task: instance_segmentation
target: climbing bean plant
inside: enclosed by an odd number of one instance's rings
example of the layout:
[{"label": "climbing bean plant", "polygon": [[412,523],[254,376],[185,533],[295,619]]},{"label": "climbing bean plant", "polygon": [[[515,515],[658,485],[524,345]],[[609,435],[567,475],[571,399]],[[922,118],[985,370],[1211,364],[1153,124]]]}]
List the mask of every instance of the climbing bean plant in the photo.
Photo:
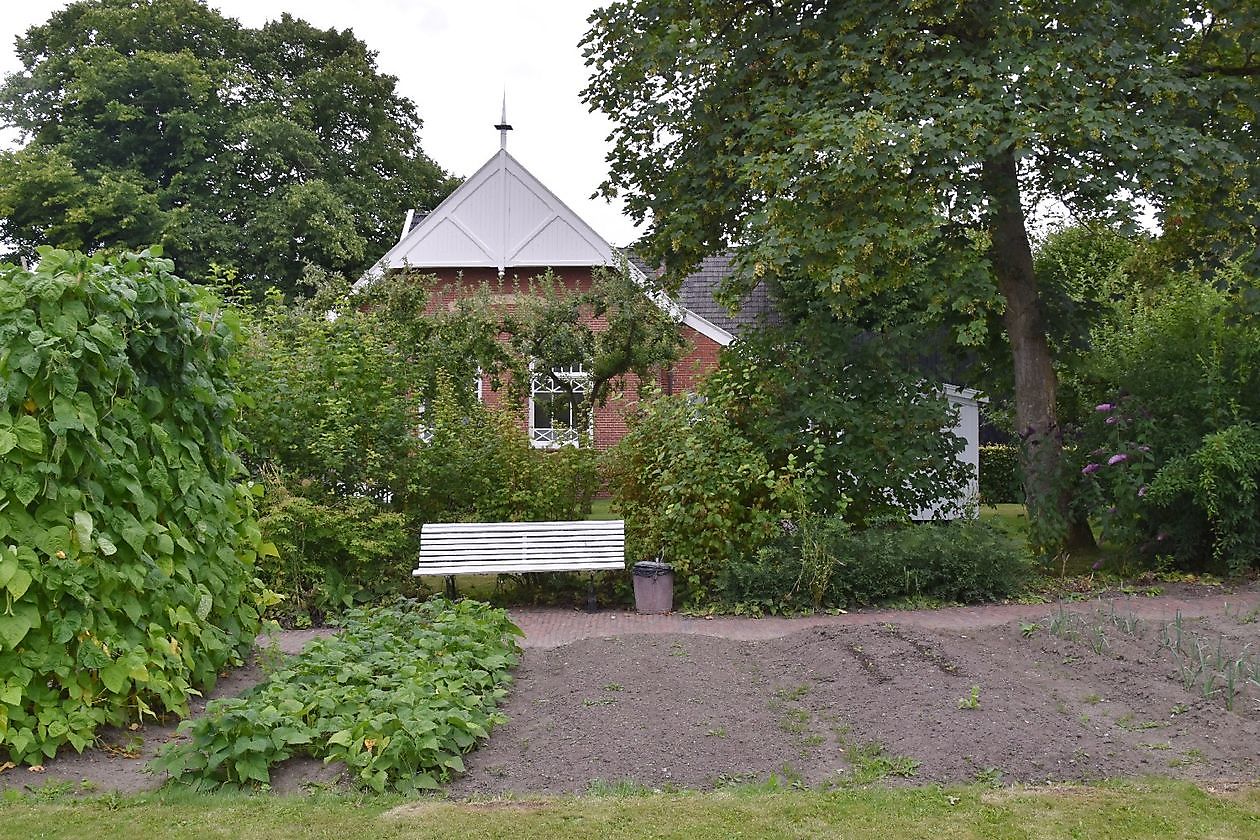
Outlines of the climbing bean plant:
[{"label": "climbing bean plant", "polygon": [[189,689],[206,688],[253,643],[268,596],[253,575],[254,561],[270,548],[260,542],[250,487],[240,482],[234,425],[236,394],[230,380],[238,327],[211,294],[175,276],[173,264],[154,249],[138,253],[92,256],[44,248],[34,270],[0,265],[0,757],[36,765],[66,744],[82,751],[103,725],[120,725],[164,712],[186,714]]}]

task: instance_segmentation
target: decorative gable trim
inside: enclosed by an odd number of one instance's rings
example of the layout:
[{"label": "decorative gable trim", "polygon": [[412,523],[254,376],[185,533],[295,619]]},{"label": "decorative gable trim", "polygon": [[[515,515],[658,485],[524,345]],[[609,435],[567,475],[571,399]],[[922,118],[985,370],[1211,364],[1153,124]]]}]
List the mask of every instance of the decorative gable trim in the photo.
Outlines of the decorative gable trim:
[{"label": "decorative gable trim", "polygon": [[616,262],[611,248],[603,238],[503,148],[404,236],[376,265],[375,272],[408,267],[427,268],[494,267],[502,274],[512,267],[553,267],[610,265]]}]

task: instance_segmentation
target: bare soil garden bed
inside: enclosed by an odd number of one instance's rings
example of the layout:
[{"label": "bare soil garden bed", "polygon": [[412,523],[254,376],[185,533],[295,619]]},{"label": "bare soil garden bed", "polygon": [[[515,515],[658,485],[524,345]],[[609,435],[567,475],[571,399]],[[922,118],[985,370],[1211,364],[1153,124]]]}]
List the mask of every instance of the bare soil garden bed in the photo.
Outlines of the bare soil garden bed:
[{"label": "bare soil garden bed", "polygon": [[[619,786],[706,788],[778,778],[810,785],[879,783],[1063,781],[1150,774],[1219,781],[1254,781],[1260,777],[1260,686],[1255,668],[1260,661],[1260,615],[1246,607],[1178,621],[1135,617],[1131,608],[1151,601],[1124,600],[1041,608],[1028,620],[946,629],[922,626],[931,613],[901,614],[904,619],[847,626],[815,626],[775,639],[745,641],[702,635],[631,635],[586,639],[550,648],[528,647],[505,709],[509,722],[466,759],[469,772],[447,785],[443,794],[457,797],[576,792]],[[0,789],[57,785],[80,792],[133,792],[158,787],[163,780],[144,771],[145,763],[174,733],[174,723],[103,734],[100,748],[60,757],[38,773],[22,767],[0,773]],[[294,760],[273,771],[273,790],[290,791],[340,782],[338,769],[312,760]],[[258,661],[222,678],[211,696],[235,695],[264,678]],[[282,652],[294,653],[318,631],[288,631],[279,639]],[[1254,590],[1233,603],[1255,603]]]},{"label": "bare soil garden bed", "polygon": [[741,642],[700,636],[631,636],[585,640],[548,650],[528,650],[505,710],[510,720],[468,762],[469,772],[447,788],[452,796],[576,792],[629,782],[651,788],[705,788],[778,777],[811,785],[867,782],[1062,781],[1151,774],[1197,779],[1253,781],[1260,775],[1260,685],[1240,686],[1228,711],[1222,679],[1216,678],[1204,697],[1205,672],[1187,689],[1186,664],[1198,643],[1213,667],[1219,639],[1224,660],[1259,662],[1260,626],[1255,615],[1235,614],[1181,621],[1182,654],[1174,654],[1163,642],[1173,622],[1133,620],[1120,603],[1067,614],[1048,606],[1043,618],[967,632],[915,629],[893,623],[851,627],[815,627],[774,640]]}]

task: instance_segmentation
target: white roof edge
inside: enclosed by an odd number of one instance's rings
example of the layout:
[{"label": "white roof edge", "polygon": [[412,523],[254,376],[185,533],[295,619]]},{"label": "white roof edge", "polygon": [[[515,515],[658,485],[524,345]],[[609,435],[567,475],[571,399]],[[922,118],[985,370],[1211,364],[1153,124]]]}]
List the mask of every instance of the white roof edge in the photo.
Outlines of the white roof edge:
[{"label": "white roof edge", "polygon": [[734,335],[682,305],[662,292],[648,292],[646,286],[648,278],[640,268],[619,249],[617,253],[630,272],[632,277],[641,285],[649,296],[657,305],[687,326],[723,347],[730,345],[735,339]]},{"label": "white roof edge", "polygon": [[386,257],[382,257],[361,275],[351,286],[352,291],[357,292],[361,291],[385,273],[388,269],[388,263]]},{"label": "white roof edge", "polygon": [[688,309],[683,308],[684,317],[681,322],[723,347],[730,345],[736,339],[733,334]]}]

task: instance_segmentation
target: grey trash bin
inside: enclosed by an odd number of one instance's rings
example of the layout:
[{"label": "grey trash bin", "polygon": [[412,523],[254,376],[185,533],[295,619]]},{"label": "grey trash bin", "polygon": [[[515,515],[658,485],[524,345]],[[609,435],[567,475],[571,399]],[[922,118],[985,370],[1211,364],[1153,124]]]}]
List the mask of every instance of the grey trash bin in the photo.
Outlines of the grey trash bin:
[{"label": "grey trash bin", "polygon": [[635,598],[636,611],[640,613],[653,613],[662,614],[672,612],[674,574],[671,566],[663,562],[651,561],[642,561],[634,564],[632,572]]}]

